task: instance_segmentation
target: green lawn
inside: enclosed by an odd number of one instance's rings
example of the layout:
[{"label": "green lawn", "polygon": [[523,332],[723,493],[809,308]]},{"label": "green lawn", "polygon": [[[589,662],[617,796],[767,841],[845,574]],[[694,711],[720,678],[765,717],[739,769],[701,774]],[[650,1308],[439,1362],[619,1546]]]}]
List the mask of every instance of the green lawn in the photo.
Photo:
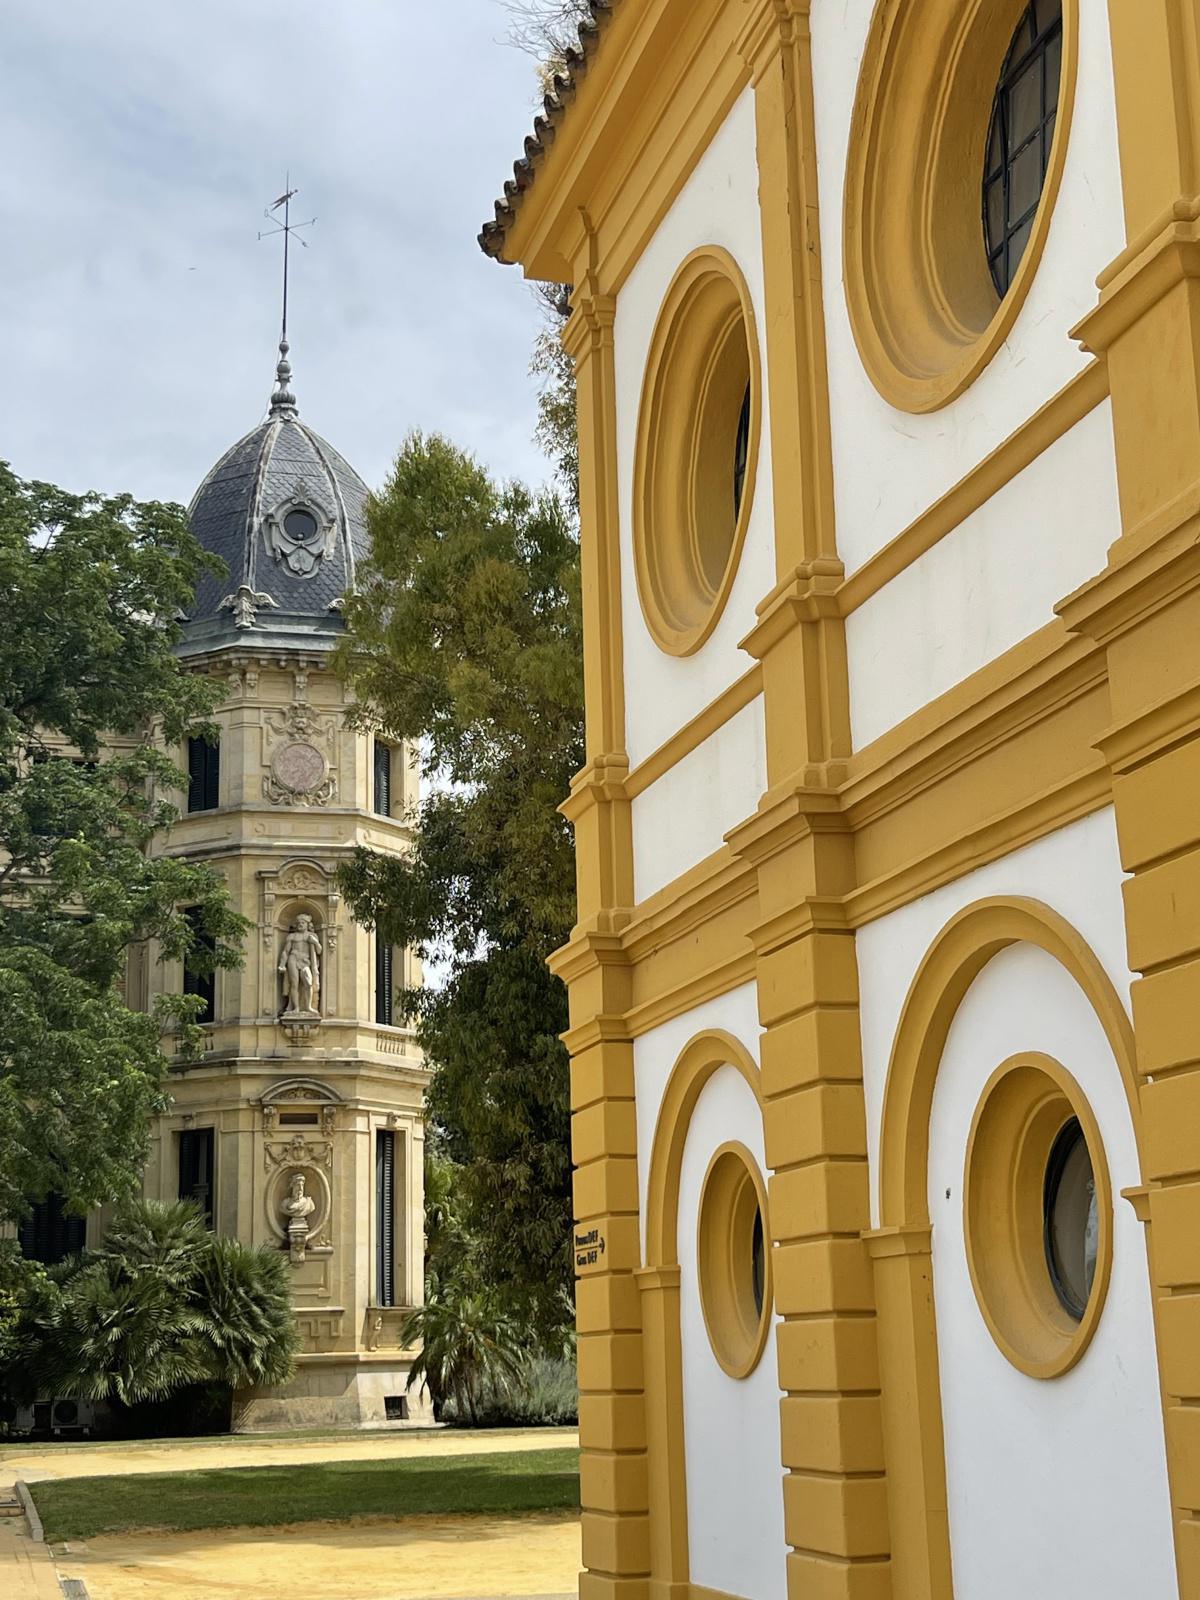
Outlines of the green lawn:
[{"label": "green lawn", "polygon": [[301,1466],[262,1466],[160,1474],[134,1474],[36,1483],[29,1487],[50,1542],[135,1529],[190,1530],[314,1521],[341,1521],[355,1516],[396,1517],[423,1514],[500,1514],[577,1508],[579,1503],[578,1451],[558,1449],[481,1455],[323,1463]]}]

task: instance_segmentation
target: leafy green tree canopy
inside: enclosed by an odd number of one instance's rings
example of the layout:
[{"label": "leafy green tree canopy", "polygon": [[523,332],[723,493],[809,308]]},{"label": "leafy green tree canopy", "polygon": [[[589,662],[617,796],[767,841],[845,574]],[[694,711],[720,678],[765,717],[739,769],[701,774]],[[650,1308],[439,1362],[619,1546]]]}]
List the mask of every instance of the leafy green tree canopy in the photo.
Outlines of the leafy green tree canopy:
[{"label": "leafy green tree canopy", "polygon": [[[200,931],[214,938],[216,966],[238,965],[243,920],[230,909],[222,879],[205,865],[151,856],[150,840],[177,817],[165,795],[183,782],[162,747],[206,726],[217,692],[207,681],[182,669],[172,649],[200,572],[212,562],[191,535],[180,507],[116,497],[71,494],[47,484],[22,481],[0,462],[0,592],[5,598],[5,626],[0,636],[0,1218],[20,1219],[31,1200],[57,1189],[78,1212],[135,1189],[146,1153],[147,1117],[161,1105],[166,1061],[160,1050],[160,1027],[171,1024],[193,1045],[196,1000],[180,997],[151,1018],[127,1009],[119,992],[130,945],[154,938],[163,957],[176,960],[191,950]],[[193,963],[201,969],[209,957],[197,948]],[[193,922],[179,908],[197,907]]]},{"label": "leafy green tree canopy", "polygon": [[428,1110],[446,1155],[460,1165],[465,1224],[477,1241],[484,1280],[501,1286],[523,1321],[551,1336],[569,1315],[571,1219],[567,1058],[558,1037],[567,1024],[565,992],[544,966],[546,957],[567,939],[576,911],[571,831],[556,809],[582,761],[582,659],[577,542],[569,513],[557,496],[495,483],[476,462],[442,438],[413,435],[405,444],[383,491],[368,508],[373,553],[346,608],[347,631],[338,666],[355,691],[358,720],[420,750],[427,779],[411,854],[400,861],[361,849],[343,871],[343,885],[354,913],[388,940],[440,959],[446,980],[405,997],[434,1070]]}]

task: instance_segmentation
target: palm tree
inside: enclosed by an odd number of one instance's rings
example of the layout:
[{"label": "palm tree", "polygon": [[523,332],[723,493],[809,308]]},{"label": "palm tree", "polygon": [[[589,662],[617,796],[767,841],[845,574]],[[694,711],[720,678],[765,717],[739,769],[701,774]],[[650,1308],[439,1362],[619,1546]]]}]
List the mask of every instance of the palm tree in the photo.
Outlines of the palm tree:
[{"label": "palm tree", "polygon": [[207,1381],[238,1387],[281,1384],[291,1378],[298,1339],[284,1259],[281,1253],[210,1234],[199,1211],[191,1204],[138,1201],[122,1209],[100,1249],[84,1253],[42,1277],[28,1298],[21,1339],[29,1368],[43,1392],[99,1399],[113,1398],[128,1406],[161,1399],[186,1386]]},{"label": "palm tree", "polygon": [[402,1343],[422,1347],[409,1373],[408,1388],[422,1381],[428,1389],[436,1418],[440,1419],[447,1402],[452,1402],[460,1417],[465,1414],[473,1426],[477,1424],[479,1396],[485,1389],[521,1382],[527,1363],[521,1331],[485,1291],[473,1292],[455,1279],[442,1279],[430,1286],[434,1295],[405,1319],[401,1331]]},{"label": "palm tree", "polygon": [[286,1256],[267,1245],[252,1249],[232,1238],[213,1236],[199,1268],[194,1291],[204,1311],[203,1340],[212,1366],[233,1388],[273,1386],[287,1382],[294,1370],[294,1357],[299,1341],[291,1303],[291,1289]]}]

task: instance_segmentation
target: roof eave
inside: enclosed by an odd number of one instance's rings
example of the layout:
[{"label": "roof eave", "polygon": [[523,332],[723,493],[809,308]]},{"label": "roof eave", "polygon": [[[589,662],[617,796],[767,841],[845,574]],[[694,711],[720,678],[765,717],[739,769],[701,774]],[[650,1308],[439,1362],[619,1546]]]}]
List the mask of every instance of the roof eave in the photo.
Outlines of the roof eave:
[{"label": "roof eave", "polygon": [[543,110],[535,119],[532,133],[525,138],[523,156],[514,164],[513,175],[494,204],[494,217],[484,223],[477,239],[484,254],[504,264],[522,264],[528,276],[558,282],[571,275],[563,252],[552,250],[529,251],[527,235],[536,230],[536,213],[542,209],[530,196],[539,171],[556,139],[619,0],[590,0],[590,15],[579,24],[579,45],[568,50],[563,71],[556,73],[543,102]]}]

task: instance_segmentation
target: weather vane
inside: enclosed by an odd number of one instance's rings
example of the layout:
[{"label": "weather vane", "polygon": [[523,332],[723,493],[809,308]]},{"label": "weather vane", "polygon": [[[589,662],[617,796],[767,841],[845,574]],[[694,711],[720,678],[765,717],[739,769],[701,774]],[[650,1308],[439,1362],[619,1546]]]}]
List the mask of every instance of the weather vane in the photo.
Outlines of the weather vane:
[{"label": "weather vane", "polygon": [[[258,233],[258,241],[280,234],[284,236],[282,315],[281,344],[287,346],[287,318],[289,251],[291,235],[314,224],[317,219],[313,217],[304,222],[290,224],[290,201],[300,192],[290,187],[290,172],[285,176],[285,191],[264,212],[264,216],[272,225],[269,229]],[[307,249],[307,242],[298,237],[297,242]],[[281,223],[278,214],[283,207],[283,219]]]}]

